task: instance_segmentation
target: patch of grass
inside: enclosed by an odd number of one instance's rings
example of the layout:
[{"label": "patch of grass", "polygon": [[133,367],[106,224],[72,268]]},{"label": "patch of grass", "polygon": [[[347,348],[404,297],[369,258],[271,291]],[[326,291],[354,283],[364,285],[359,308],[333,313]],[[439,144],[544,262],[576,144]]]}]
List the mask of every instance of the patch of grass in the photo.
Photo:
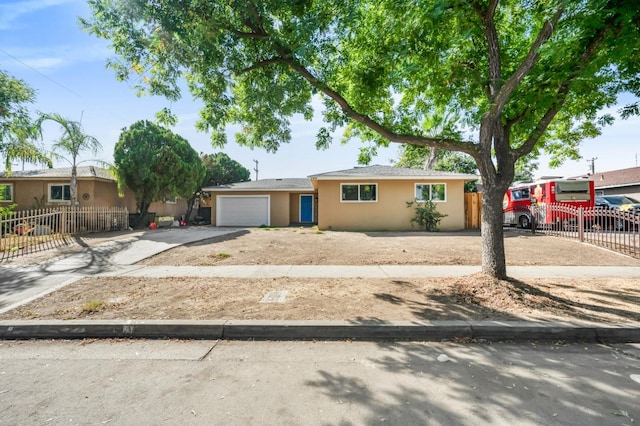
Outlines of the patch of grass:
[{"label": "patch of grass", "polygon": [[226,259],[230,257],[231,257],[231,255],[227,253],[219,253],[214,256],[218,259]]},{"label": "patch of grass", "polygon": [[100,301],[91,301],[82,306],[81,311],[87,313],[98,312],[104,309],[106,307],[105,306],[104,302]]},{"label": "patch of grass", "polygon": [[315,233],[316,234],[323,234],[324,232],[320,230],[316,230]]}]

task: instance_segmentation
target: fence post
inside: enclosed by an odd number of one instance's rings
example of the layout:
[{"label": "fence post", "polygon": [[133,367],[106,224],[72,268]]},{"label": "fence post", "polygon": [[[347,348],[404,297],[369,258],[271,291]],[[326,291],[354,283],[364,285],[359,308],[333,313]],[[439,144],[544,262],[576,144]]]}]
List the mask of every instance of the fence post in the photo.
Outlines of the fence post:
[{"label": "fence post", "polygon": [[584,207],[580,206],[578,209],[578,238],[580,242],[584,242],[584,230],[585,226],[584,217]]},{"label": "fence post", "polygon": [[536,222],[536,215],[534,210],[535,208],[535,206],[530,206],[529,208],[531,215],[531,233],[534,234],[535,234],[537,225]]}]

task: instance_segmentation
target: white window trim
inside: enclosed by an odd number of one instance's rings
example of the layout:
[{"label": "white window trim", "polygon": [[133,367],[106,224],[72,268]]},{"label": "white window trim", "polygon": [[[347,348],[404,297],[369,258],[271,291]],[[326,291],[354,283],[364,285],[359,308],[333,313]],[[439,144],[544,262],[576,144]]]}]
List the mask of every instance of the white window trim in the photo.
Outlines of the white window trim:
[{"label": "white window trim", "polygon": [[15,197],[14,192],[14,187],[13,183],[0,183],[0,186],[6,186],[11,188],[10,191],[11,196],[10,199],[6,200],[0,200],[0,203],[6,203],[13,202]]},{"label": "white window trim", "polygon": [[178,200],[178,197],[176,196],[172,196],[174,197],[167,197],[164,201],[165,204],[176,204]]},{"label": "white window trim", "polygon": [[[353,183],[346,182],[340,184],[340,203],[377,203],[379,198],[378,183],[365,183],[367,182],[359,183],[361,182]],[[376,195],[376,200],[360,200],[360,185],[371,185],[376,187],[375,193]],[[343,188],[346,185],[354,185],[358,186],[358,200],[342,200]]]},{"label": "white window trim", "polygon": [[51,197],[51,190],[52,186],[62,186],[63,188],[63,198],[64,196],[64,186],[69,186],[70,188],[70,183],[48,183],[47,199],[49,203],[66,204],[70,204],[70,199],[68,200],[53,200]]},{"label": "white window trim", "polygon": [[[431,201],[434,203],[443,203],[447,202],[447,184],[444,182],[417,182],[414,186],[414,198],[416,202],[422,202]],[[428,186],[441,185],[445,186],[444,187],[444,200],[419,200],[417,197],[418,192],[417,189],[418,186]]]}]

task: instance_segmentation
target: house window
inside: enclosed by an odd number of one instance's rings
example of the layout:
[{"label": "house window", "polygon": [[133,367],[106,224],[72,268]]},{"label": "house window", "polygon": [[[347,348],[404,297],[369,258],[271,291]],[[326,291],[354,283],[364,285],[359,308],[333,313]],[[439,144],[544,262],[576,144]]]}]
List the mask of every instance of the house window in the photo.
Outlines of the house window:
[{"label": "house window", "polygon": [[164,202],[168,204],[176,204],[178,198],[175,196],[170,196],[165,198]]},{"label": "house window", "polygon": [[13,184],[0,184],[0,202],[9,202],[13,201]]},{"label": "house window", "polygon": [[341,184],[341,202],[377,202],[377,184],[367,183],[365,184]]},{"label": "house window", "polygon": [[436,202],[446,202],[446,183],[441,183],[429,184],[424,183],[420,184],[415,184],[415,200],[419,202],[429,201]]},{"label": "house window", "polygon": [[49,184],[49,202],[63,202],[70,201],[70,184]]}]

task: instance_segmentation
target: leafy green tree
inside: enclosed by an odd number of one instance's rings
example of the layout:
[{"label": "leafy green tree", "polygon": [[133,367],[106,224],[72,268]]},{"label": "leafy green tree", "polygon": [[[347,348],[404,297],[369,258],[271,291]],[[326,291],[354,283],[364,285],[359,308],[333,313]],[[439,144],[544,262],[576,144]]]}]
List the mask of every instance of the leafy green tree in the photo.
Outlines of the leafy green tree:
[{"label": "leafy green tree", "polygon": [[[409,2],[393,0],[261,0],[200,1],[158,0],[88,0],[94,16],[82,22],[89,32],[109,40],[118,57],[109,64],[121,80],[131,77],[140,90],[174,99],[180,96],[179,83],[184,76],[192,94],[204,103],[198,128],[211,132],[214,146],[224,145],[226,125],[240,122],[242,130],[235,136],[238,144],[274,151],[290,140],[289,119],[294,113],[312,118],[311,101],[317,95],[324,101],[324,118],[328,126],[317,131],[317,147],[328,147],[333,130],[345,126],[345,137],[363,140],[371,147],[397,142],[466,153],[475,159],[483,184],[482,239],[482,271],[499,279],[507,276],[502,225],[502,197],[515,175],[516,160],[544,150],[561,158],[576,155],[580,140],[597,135],[613,118],[598,111],[615,104],[617,95],[625,90],[639,96],[640,35],[639,30],[640,3],[635,0],[502,0],[420,0]],[[454,111],[460,118],[461,138],[427,134],[423,125],[442,111]]]},{"label": "leafy green tree", "polygon": [[[452,151],[438,150],[428,147],[424,147],[413,145],[403,145],[401,148],[400,156],[395,165],[401,167],[446,171],[473,174],[477,173],[478,168],[474,159],[469,155],[464,153]],[[534,172],[538,169],[538,164],[527,157],[520,157],[516,162],[514,181],[530,181],[534,179]],[[475,182],[465,182],[465,192],[476,192],[477,188]]]},{"label": "leafy green tree", "polygon": [[190,197],[202,182],[205,172],[204,165],[197,152],[192,148],[187,140],[166,128],[145,120],[141,120],[124,129],[121,134],[114,150],[114,163],[119,181],[134,191],[141,219],[146,216],[150,204],[155,201],[160,201],[169,197],[177,196],[186,199]]},{"label": "leafy green tree", "polygon": [[[94,137],[84,133],[80,122],[67,119],[57,113],[41,114],[38,123],[39,129],[45,121],[52,121],[58,124],[62,129],[62,135],[52,146],[53,155],[58,158],[67,161],[71,166],[70,197],[70,205],[74,207],[77,203],[77,166],[84,161],[77,161],[82,152],[89,151],[95,157],[102,147],[99,141]],[[95,161],[95,159],[85,160],[86,161]]]},{"label": "leafy green tree", "polygon": [[193,205],[196,199],[202,199],[207,196],[201,192],[203,187],[220,185],[238,182],[250,181],[250,171],[236,161],[232,159],[225,153],[220,152],[213,154],[205,154],[201,153],[201,159],[205,167],[205,173],[203,181],[188,201],[189,206],[186,217],[190,217]]},{"label": "leafy green tree", "polygon": [[204,154],[201,156],[206,168],[206,173],[203,182],[203,186],[211,186],[222,185],[237,182],[243,182],[250,181],[250,171],[239,163],[229,157],[226,153],[220,152],[213,154]]},{"label": "leafy green tree", "polygon": [[5,157],[5,169],[10,172],[13,160],[19,160],[30,163],[47,165],[51,168],[51,158],[43,148],[34,142],[40,135],[37,127],[31,119],[27,105],[35,101],[35,92],[22,81],[12,77],[0,69],[0,155]]}]

